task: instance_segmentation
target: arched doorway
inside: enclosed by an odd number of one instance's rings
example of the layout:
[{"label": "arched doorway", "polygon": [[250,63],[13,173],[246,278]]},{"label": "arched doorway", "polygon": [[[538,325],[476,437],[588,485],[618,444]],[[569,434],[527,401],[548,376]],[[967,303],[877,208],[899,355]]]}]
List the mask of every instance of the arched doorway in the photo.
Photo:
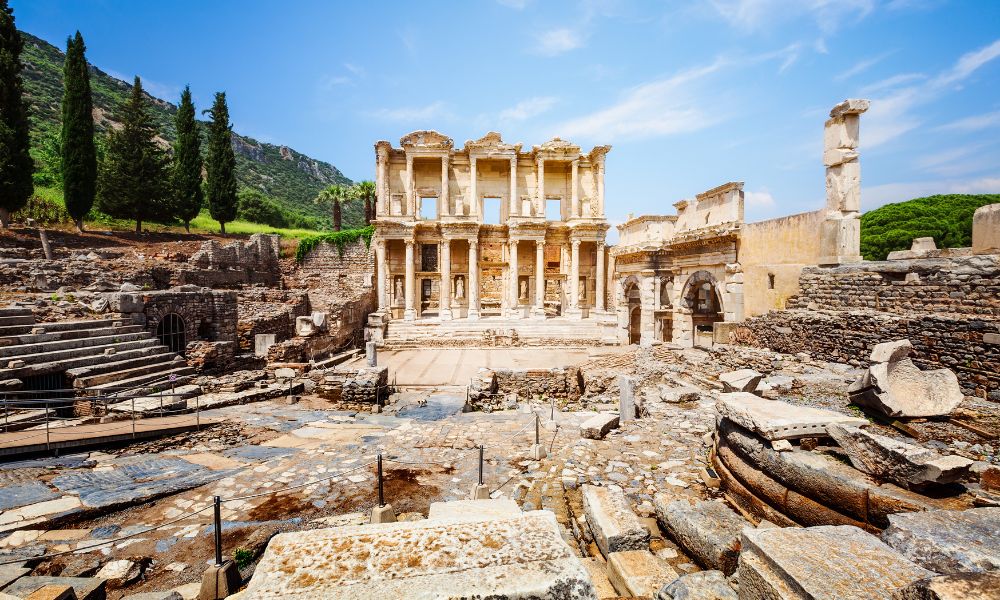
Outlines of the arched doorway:
[{"label": "arched doorway", "polygon": [[624,288],[624,295],[627,303],[628,325],[628,344],[638,344],[641,337],[641,327],[642,315],[640,291],[638,286],[635,282],[631,282]]},{"label": "arched doorway", "polygon": [[186,337],[184,321],[178,313],[168,313],[159,322],[156,329],[156,335],[160,342],[172,352],[183,355],[186,348]]},{"label": "arched doorway", "polygon": [[682,294],[683,306],[690,311],[692,322],[692,340],[694,345],[711,345],[713,323],[724,321],[724,310],[716,278],[706,271],[697,271],[687,280]]}]

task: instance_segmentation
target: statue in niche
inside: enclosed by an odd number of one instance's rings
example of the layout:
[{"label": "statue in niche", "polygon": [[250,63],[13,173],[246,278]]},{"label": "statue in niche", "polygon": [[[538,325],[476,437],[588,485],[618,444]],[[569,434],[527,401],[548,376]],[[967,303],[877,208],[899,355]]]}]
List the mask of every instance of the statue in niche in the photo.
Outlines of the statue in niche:
[{"label": "statue in niche", "polygon": [[454,295],[456,299],[463,299],[465,294],[464,276],[457,276],[455,282],[455,293]]},{"label": "statue in niche", "polygon": [[579,300],[581,301],[586,300],[587,296],[586,295],[586,279],[581,278],[579,282]]},{"label": "statue in niche", "polygon": [[521,279],[519,283],[519,300],[527,300],[527,282],[525,279]]},{"label": "statue in niche", "polygon": [[659,302],[661,306],[668,307],[671,305],[670,298],[670,292],[669,288],[672,282],[673,281],[667,280],[662,280],[660,286],[660,297]]},{"label": "statue in niche", "polygon": [[394,298],[397,304],[402,303],[404,294],[403,289],[403,281],[401,277],[395,278],[395,283]]}]

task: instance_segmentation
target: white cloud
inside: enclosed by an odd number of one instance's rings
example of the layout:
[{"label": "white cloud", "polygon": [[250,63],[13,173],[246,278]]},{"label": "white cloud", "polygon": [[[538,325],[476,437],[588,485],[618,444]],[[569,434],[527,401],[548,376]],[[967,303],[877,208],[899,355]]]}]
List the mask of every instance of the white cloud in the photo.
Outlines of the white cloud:
[{"label": "white cloud", "polygon": [[427,105],[414,107],[383,108],[368,112],[367,115],[380,119],[390,121],[402,121],[406,122],[417,121],[422,121],[445,117],[448,114],[444,102],[438,101]]},{"label": "white cloud", "polygon": [[744,199],[746,207],[755,209],[760,208],[769,208],[775,206],[775,201],[772,195],[765,188],[758,191],[749,191],[745,192]]},{"label": "white cloud", "polygon": [[981,67],[1000,56],[1000,38],[988,46],[965,54],[959,59],[953,67],[935,79],[932,83],[936,86],[946,86],[951,84],[960,82],[972,74]]},{"label": "white cloud", "polygon": [[568,28],[559,28],[543,32],[537,36],[537,43],[536,52],[545,56],[554,56],[579,48],[583,46],[583,40],[580,34]]},{"label": "white cloud", "polygon": [[850,68],[834,77],[834,81],[843,81],[863,72],[883,60],[893,52],[886,52],[874,57],[862,60],[858,62]]},{"label": "white cloud", "polygon": [[868,96],[901,86],[905,84],[925,79],[927,76],[921,73],[906,73],[902,74],[898,74],[865,86],[860,89],[860,95],[864,96]]},{"label": "white cloud", "polygon": [[889,203],[905,201],[913,198],[939,194],[960,193],[964,194],[981,193],[997,193],[1000,188],[1000,174],[968,180],[942,180],[911,182],[903,182],[884,184],[862,188],[862,201],[863,209],[867,211]]},{"label": "white cloud", "polygon": [[547,97],[535,97],[524,100],[515,105],[500,112],[499,117],[500,121],[523,121],[541,114],[547,111],[556,104],[558,98],[545,96]]},{"label": "white cloud", "polygon": [[850,18],[860,19],[870,13],[874,6],[873,0],[710,0],[710,4],[717,14],[735,28],[750,32],[770,27],[782,22],[804,17],[812,19],[822,31],[829,33],[837,29],[841,21]]},{"label": "white cloud", "polygon": [[947,124],[937,127],[936,130],[942,131],[974,132],[983,129],[1000,125],[1000,111],[972,116],[957,120]]},{"label": "white cloud", "polygon": [[343,67],[354,75],[359,77],[364,76],[365,72],[364,68],[358,65],[352,64],[354,63],[345,62]]},{"label": "white cloud", "polygon": [[498,3],[509,8],[517,10],[522,10],[526,7],[530,0],[497,0]]},{"label": "white cloud", "polygon": [[556,134],[570,138],[579,137],[618,141],[624,138],[634,139],[645,138],[697,131],[708,127],[722,120],[719,110],[714,110],[704,102],[692,96],[691,86],[699,80],[717,71],[727,63],[721,59],[711,64],[679,73],[671,77],[642,84],[627,91],[620,101],[608,107],[584,116],[567,121],[557,127]]}]

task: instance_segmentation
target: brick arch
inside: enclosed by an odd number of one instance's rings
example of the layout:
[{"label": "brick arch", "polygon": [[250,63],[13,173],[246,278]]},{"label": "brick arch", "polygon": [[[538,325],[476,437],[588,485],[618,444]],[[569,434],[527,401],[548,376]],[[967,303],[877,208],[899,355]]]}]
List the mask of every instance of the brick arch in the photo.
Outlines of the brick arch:
[{"label": "brick arch", "polygon": [[695,306],[695,302],[698,291],[704,283],[709,283],[711,287],[719,313],[724,313],[724,305],[717,278],[709,272],[704,270],[699,270],[692,274],[686,281],[680,296],[680,305],[685,308],[693,310]]}]

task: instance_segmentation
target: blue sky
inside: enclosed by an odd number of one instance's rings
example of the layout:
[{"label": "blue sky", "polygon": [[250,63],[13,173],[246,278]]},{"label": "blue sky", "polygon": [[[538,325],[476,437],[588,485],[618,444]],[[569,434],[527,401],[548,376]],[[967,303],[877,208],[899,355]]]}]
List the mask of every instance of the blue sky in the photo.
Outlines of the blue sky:
[{"label": "blue sky", "polygon": [[606,185],[608,217],[618,223],[629,213],[673,213],[672,203],[730,180],[745,181],[748,221],[810,210],[823,205],[822,126],[830,107],[846,97],[870,97],[873,108],[861,119],[862,208],[934,193],[1000,191],[1000,2],[993,0],[721,0],[701,2],[506,0],[395,2],[146,2],[122,0],[11,0],[19,27],[59,45],[77,28],[85,35],[90,62],[127,79],[139,73],[152,93],[175,102],[183,85],[190,84],[199,108],[207,107],[215,90],[226,90],[236,130],[264,141],[285,145],[335,164],[351,179],[374,178],[373,143],[419,129],[435,129],[454,138],[458,146],[493,129],[530,147],[557,135],[586,147],[610,142]]}]

